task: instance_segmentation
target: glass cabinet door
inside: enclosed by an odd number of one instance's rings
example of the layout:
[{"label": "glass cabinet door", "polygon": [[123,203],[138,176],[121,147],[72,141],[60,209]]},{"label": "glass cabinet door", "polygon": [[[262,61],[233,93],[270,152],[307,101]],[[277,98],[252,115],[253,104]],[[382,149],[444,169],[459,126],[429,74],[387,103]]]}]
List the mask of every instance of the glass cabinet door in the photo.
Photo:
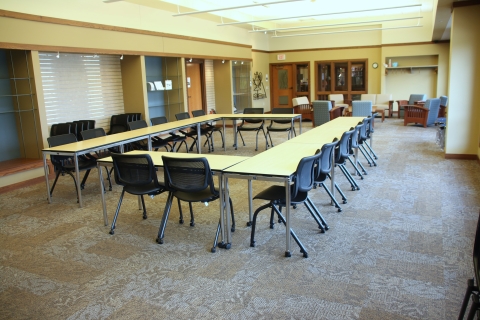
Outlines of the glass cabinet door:
[{"label": "glass cabinet door", "polygon": [[323,64],[318,64],[318,71],[317,69],[318,74],[318,78],[319,78],[317,82],[318,84],[318,89],[317,91],[323,92],[332,90],[331,83],[331,65],[330,63],[327,63]]},{"label": "glass cabinet door", "polygon": [[351,76],[352,86],[351,90],[354,91],[365,91],[365,72],[364,74],[365,67],[365,63],[361,62],[352,62],[351,65]]},{"label": "glass cabinet door", "polygon": [[298,64],[300,65],[296,65],[296,91],[299,92],[308,92],[309,87],[309,69],[307,64]]},{"label": "glass cabinet door", "polygon": [[349,86],[348,83],[348,77],[347,72],[348,68],[348,64],[347,62],[343,63],[336,63],[334,64],[335,76],[334,87],[335,85],[334,91],[348,91]]}]

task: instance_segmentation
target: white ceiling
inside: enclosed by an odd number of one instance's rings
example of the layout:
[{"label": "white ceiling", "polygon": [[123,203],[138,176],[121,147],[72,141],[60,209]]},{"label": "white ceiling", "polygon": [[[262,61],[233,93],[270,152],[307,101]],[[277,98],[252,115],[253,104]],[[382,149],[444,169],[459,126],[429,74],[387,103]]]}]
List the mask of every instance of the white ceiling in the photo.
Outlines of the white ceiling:
[{"label": "white ceiling", "polygon": [[[220,28],[225,24],[233,23],[238,27],[245,28],[251,31],[260,31],[275,35],[303,34],[340,29],[348,31],[363,28],[414,28],[421,27],[432,31],[432,40],[449,40],[449,28],[450,10],[453,0],[365,0],[361,1],[347,0],[328,1],[324,0],[296,0],[292,2],[278,3],[283,0],[228,0],[102,0],[114,6],[114,2],[123,1],[171,11],[172,15],[194,11],[217,10],[193,15],[193,17],[215,21]],[[245,5],[253,5],[255,6],[223,10],[218,9],[247,6]],[[175,18],[182,19],[182,15]]]}]

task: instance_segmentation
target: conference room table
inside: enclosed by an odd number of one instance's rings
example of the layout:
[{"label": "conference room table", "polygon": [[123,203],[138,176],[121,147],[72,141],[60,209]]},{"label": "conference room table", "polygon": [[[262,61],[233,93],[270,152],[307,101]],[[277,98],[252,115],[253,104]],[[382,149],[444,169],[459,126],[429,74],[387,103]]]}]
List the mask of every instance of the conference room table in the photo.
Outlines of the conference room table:
[{"label": "conference room table", "polygon": [[[229,187],[223,185],[224,180],[222,176],[225,169],[248,159],[250,157],[240,156],[206,154],[202,155],[191,153],[179,153],[165,152],[145,151],[135,150],[124,153],[127,154],[149,154],[155,167],[159,168],[163,168],[163,163],[162,156],[165,156],[184,159],[201,157],[205,157],[208,161],[210,168],[214,174],[218,176],[219,183],[218,187],[220,195],[220,213],[221,235],[222,243],[226,239],[224,225],[225,227],[224,217],[226,213],[224,208],[229,206],[225,204],[228,203],[228,196],[226,199],[223,192]],[[105,226],[109,225],[108,218],[103,181],[102,166],[113,166],[113,161],[111,156],[97,160],[97,165],[101,195],[103,212],[103,215]],[[140,199],[139,201],[139,209],[141,209]],[[231,223],[227,223],[228,226]]]},{"label": "conference room table", "polygon": [[[228,178],[247,179],[249,182],[248,186],[249,204],[249,223],[252,219],[253,207],[251,181],[256,180],[276,182],[281,183],[285,186],[286,194],[286,202],[290,203],[290,186],[292,182],[292,178],[296,171],[299,161],[304,157],[314,155],[317,149],[321,149],[324,144],[331,142],[335,138],[340,139],[342,134],[346,131],[355,126],[365,118],[362,117],[339,117],[323,125],[312,129],[307,132],[230,167],[224,170],[223,175],[224,180],[223,185],[228,187]],[[286,233],[286,245],[285,256],[291,256],[291,246],[290,231],[291,227],[290,218],[290,204],[285,207]],[[228,226],[230,222],[229,210],[228,206],[226,209],[226,222]],[[230,232],[227,230],[227,243],[231,243],[232,241]],[[224,194],[226,198],[230,195],[227,187]],[[334,176],[332,176],[332,186],[334,182]]]},{"label": "conference room table", "polygon": [[[77,198],[80,207],[83,207],[82,196],[80,183],[80,173],[78,165],[78,157],[97,151],[118,146],[123,153],[123,145],[140,140],[148,139],[148,149],[151,150],[151,141],[152,137],[196,126],[197,132],[199,132],[202,125],[208,123],[222,120],[224,132],[226,127],[225,120],[240,120],[244,118],[265,119],[290,119],[293,127],[294,121],[300,119],[300,133],[301,131],[301,114],[261,114],[257,115],[229,114],[209,114],[206,115],[167,123],[115,134],[77,142],[49,148],[42,149],[48,202],[51,203],[49,176],[49,170],[47,162],[47,156],[52,155],[69,156],[74,158],[75,173],[77,188]],[[201,154],[201,134],[197,139],[197,153]],[[236,121],[233,121],[235,140]],[[226,143],[223,148],[226,150]]]}]

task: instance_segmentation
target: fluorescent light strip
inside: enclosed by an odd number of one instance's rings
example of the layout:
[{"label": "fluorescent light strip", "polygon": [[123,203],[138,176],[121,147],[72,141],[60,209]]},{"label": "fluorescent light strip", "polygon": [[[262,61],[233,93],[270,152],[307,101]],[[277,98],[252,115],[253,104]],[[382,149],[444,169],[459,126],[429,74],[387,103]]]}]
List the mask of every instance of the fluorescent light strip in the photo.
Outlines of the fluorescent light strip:
[{"label": "fluorescent light strip", "polygon": [[214,12],[228,10],[238,9],[251,7],[268,5],[286,3],[291,2],[306,1],[304,0],[288,0],[284,1],[278,1],[262,3],[256,3],[249,5],[238,6],[232,7],[227,7],[209,10],[193,11],[181,13],[176,14],[172,15],[173,17],[180,16],[197,14],[204,13]]},{"label": "fluorescent light strip", "polygon": [[377,11],[393,9],[398,9],[412,7],[417,7],[422,5],[420,4],[414,4],[416,5],[411,5],[391,7],[377,8],[373,9],[369,9],[350,11],[330,13],[317,14],[297,16],[287,17],[276,18],[256,20],[238,22],[234,22],[218,24],[217,26],[225,26],[230,25],[245,24],[259,22],[273,21],[277,20],[296,19],[300,18],[320,16],[331,15],[345,14],[352,13],[368,12],[373,11]]},{"label": "fluorescent light strip", "polygon": [[408,20],[424,18],[421,16],[417,17],[401,18],[393,19],[375,20],[356,22],[345,23],[333,24],[317,25],[307,26],[291,27],[287,28],[265,29],[261,29],[248,31],[249,33],[256,32],[261,32],[282,31],[286,30],[303,29],[313,28],[328,27],[336,26],[349,25],[361,24],[368,23],[372,23],[387,22],[391,21]]},{"label": "fluorescent light strip", "polygon": [[377,28],[364,29],[354,30],[345,30],[339,31],[321,32],[317,33],[299,34],[279,35],[272,36],[272,38],[281,38],[286,37],[305,36],[315,35],[328,34],[343,33],[356,32],[360,32],[371,31],[384,30],[399,29],[412,28],[423,27],[423,25],[417,25],[413,26],[403,26],[397,27]]}]

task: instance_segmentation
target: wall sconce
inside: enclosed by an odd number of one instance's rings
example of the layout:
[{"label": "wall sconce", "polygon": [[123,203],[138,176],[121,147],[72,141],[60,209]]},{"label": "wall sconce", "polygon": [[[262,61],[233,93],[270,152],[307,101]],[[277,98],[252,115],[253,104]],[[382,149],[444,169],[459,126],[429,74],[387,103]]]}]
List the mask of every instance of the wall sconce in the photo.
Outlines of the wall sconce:
[{"label": "wall sconce", "polygon": [[241,64],[243,65],[244,62],[242,60]]},{"label": "wall sconce", "polygon": [[234,61],[234,64],[237,64],[237,61]]},{"label": "wall sconce", "polygon": [[225,63],[225,60],[222,60],[222,63]]},{"label": "wall sconce", "polygon": [[120,58],[120,60],[123,60],[123,53]]},{"label": "wall sconce", "polygon": [[190,57],[189,62],[192,62],[193,59],[191,58]]},{"label": "wall sconce", "polygon": [[57,58],[61,57],[60,56],[58,51],[56,57]]}]

